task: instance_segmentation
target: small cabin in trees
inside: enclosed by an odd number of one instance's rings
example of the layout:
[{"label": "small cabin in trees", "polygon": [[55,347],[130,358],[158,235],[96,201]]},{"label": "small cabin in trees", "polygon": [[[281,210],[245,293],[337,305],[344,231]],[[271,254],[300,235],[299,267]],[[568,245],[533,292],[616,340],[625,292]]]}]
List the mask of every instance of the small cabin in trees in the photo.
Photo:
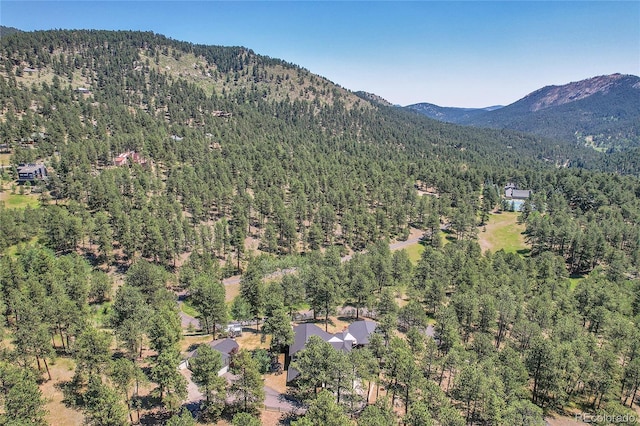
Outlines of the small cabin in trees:
[{"label": "small cabin in trees", "polygon": [[[218,376],[221,376],[228,372],[232,356],[238,352],[239,348],[239,344],[233,339],[226,338],[224,339],[218,339],[208,343],[211,348],[217,351],[221,354],[222,362],[222,368],[218,372]],[[187,354],[187,359],[180,364],[180,369],[189,368],[189,359],[197,357],[197,349]]]},{"label": "small cabin in trees", "polygon": [[17,167],[18,175],[18,182],[24,183],[29,182],[33,182],[46,180],[48,176],[47,170],[44,164],[21,164]]}]

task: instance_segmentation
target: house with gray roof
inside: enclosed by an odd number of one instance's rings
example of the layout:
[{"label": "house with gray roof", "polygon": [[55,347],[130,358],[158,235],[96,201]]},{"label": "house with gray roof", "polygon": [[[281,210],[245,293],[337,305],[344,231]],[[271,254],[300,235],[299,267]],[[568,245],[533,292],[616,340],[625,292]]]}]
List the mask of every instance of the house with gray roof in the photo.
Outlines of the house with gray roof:
[{"label": "house with gray roof", "polygon": [[377,323],[373,321],[367,320],[363,320],[361,321],[356,321],[350,324],[348,328],[349,333],[355,338],[354,346],[363,346],[369,344],[369,338],[375,331],[377,327]]},{"label": "house with gray roof", "polygon": [[18,175],[18,182],[24,183],[27,182],[33,182],[40,181],[44,180],[48,178],[47,168],[43,164],[21,164],[17,167]]},{"label": "house with gray roof", "polygon": [[524,200],[528,199],[531,195],[532,191],[528,190],[518,189],[514,183],[510,183],[505,186],[505,198],[510,199]]},{"label": "house with gray roof", "polygon": [[[233,339],[226,338],[224,339],[219,339],[209,342],[208,345],[213,349],[217,351],[221,354],[222,363],[222,367],[218,372],[218,376],[221,376],[228,372],[232,356],[238,352],[239,348],[239,344]],[[189,352],[186,359],[180,364],[180,369],[189,368],[189,359],[197,357],[197,348],[196,350]]]},{"label": "house with gray roof", "polygon": [[315,324],[310,323],[298,324],[293,328],[294,334],[294,342],[289,348],[289,356],[293,356],[298,352],[303,349],[310,337],[314,335],[319,337],[323,340],[328,342],[333,336],[333,335],[323,330]]},{"label": "house with gray roof", "polygon": [[[317,336],[332,345],[335,350],[346,352],[350,352],[353,348],[369,344],[369,338],[371,334],[375,332],[377,326],[376,322],[368,320],[360,320],[352,323],[342,331],[334,334],[329,333],[323,330],[315,324],[311,323],[300,324],[294,327],[294,342],[289,348],[289,362],[294,359],[296,354],[303,349],[311,336]],[[295,368],[288,368],[287,373],[287,383],[298,377],[299,373]]]}]

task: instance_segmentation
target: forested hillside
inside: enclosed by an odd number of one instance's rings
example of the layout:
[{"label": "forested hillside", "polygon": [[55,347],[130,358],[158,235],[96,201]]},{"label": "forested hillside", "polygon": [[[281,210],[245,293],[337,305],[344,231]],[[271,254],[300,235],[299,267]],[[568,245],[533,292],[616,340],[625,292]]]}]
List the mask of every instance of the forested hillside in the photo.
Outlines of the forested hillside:
[{"label": "forested hillside", "polygon": [[640,130],[637,124],[640,120],[640,77],[632,75],[611,74],[613,75],[600,76],[560,86],[546,86],[505,107],[468,110],[457,108],[444,108],[428,104],[418,104],[405,107],[440,120],[459,124],[495,128],[504,128],[539,135],[544,137],[578,143],[605,152],[613,152],[626,151],[638,161],[636,149],[640,143]]},{"label": "forested hillside", "polygon": [[[310,408],[298,424],[324,424],[313,413],[335,412],[336,424],[395,424],[398,415],[408,424],[511,424],[523,416],[539,423],[545,410],[561,410],[570,405],[589,411],[626,412],[636,405],[640,356],[640,181],[634,176],[640,165],[626,157],[607,157],[583,147],[503,130],[475,129],[442,123],[358,96],[298,66],[239,47],[204,46],[171,40],[151,32],[61,31],[4,34],[0,41],[0,305],[4,320],[0,360],[3,408],[0,423],[19,417],[41,424],[46,418],[41,391],[52,378],[49,368],[55,358],[71,363],[72,377],[63,385],[65,406],[91,424],[122,424],[139,419],[162,422],[179,413],[187,394],[184,379],[177,371],[185,327],[181,327],[175,293],[183,290],[209,334],[229,319],[250,320],[275,342],[297,312],[308,309],[328,323],[343,305],[366,310],[379,321],[379,347],[365,348],[326,367],[324,383],[300,382],[298,395]],[[511,182],[533,191],[520,216],[529,246],[519,254],[482,253],[476,241],[487,220],[504,209],[503,187]],[[201,420],[231,417],[238,412],[256,413],[261,403],[237,405],[224,400],[224,385],[203,373],[197,380],[206,394]],[[389,240],[406,240],[412,232],[422,233],[425,249],[415,267],[404,251],[390,253]],[[20,164],[45,164],[49,179],[18,182]],[[376,403],[369,406],[356,392],[356,378],[383,388]],[[223,278],[242,274],[239,295],[225,303]],[[246,372],[256,368],[242,347],[237,363]],[[275,355],[292,342],[285,339],[270,345]],[[265,283],[264,276],[284,267],[288,270]],[[423,333],[429,323],[435,330],[436,340]],[[233,383],[228,392],[241,392],[241,384]],[[367,372],[354,366],[364,363],[371,367]],[[315,373],[301,370],[303,380]]]},{"label": "forested hillside", "polygon": [[404,108],[413,110],[431,118],[441,121],[452,123],[459,123],[464,121],[468,121],[475,115],[481,115],[486,112],[496,110],[502,108],[502,106],[497,106],[482,108],[469,108],[443,107],[428,103],[418,103],[416,104],[408,105]]}]

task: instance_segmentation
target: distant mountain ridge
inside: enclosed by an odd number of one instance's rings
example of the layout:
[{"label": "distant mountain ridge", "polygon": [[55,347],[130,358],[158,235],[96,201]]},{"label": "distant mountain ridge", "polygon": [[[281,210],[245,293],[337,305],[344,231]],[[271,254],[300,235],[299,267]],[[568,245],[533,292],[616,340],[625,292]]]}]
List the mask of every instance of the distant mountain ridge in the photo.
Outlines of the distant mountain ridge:
[{"label": "distant mountain ridge", "polygon": [[431,118],[441,121],[453,123],[457,123],[488,111],[498,110],[504,106],[493,106],[482,108],[470,108],[448,107],[442,107],[434,104],[426,103],[419,103],[415,104],[409,105],[407,107]]},{"label": "distant mountain ridge", "polygon": [[[614,74],[599,76],[559,86],[546,86],[505,107],[491,111],[436,107],[426,112],[422,103],[406,107],[442,121],[479,127],[504,128],[582,144],[601,150],[623,150],[640,146],[640,77],[632,75]],[[440,117],[434,116],[433,111],[441,113]]]},{"label": "distant mountain ridge", "polygon": [[[532,93],[520,100],[525,103],[530,103],[530,110],[533,112],[565,104],[587,98],[598,93],[605,95],[614,90],[619,83],[624,83],[625,77],[633,77],[620,74],[615,74],[606,76],[600,76],[560,86],[547,86]],[[636,82],[635,89],[640,88],[640,83]]]}]

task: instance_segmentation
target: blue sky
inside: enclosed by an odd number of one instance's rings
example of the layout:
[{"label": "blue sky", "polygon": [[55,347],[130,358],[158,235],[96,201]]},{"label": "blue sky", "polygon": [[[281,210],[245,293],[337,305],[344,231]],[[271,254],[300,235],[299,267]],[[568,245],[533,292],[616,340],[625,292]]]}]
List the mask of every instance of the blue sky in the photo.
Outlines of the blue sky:
[{"label": "blue sky", "polygon": [[0,0],[0,24],[29,31],[58,28],[126,29],[152,31],[180,40],[206,44],[247,46],[258,53],[282,59],[302,66],[351,90],[363,90],[375,93],[394,103],[404,105],[420,102],[429,102],[444,106],[478,107],[510,103],[545,85],[566,83],[613,72],[640,75],[640,1],[500,1],[355,1],[351,2],[289,1],[13,1]]}]

